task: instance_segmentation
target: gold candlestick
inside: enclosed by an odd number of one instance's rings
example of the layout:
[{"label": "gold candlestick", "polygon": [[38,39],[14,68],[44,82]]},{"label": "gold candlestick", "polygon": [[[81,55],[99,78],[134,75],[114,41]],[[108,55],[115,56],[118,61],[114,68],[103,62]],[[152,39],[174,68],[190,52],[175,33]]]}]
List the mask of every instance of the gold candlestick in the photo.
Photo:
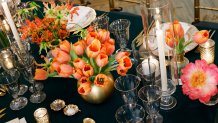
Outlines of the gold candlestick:
[{"label": "gold candlestick", "polygon": [[207,39],[209,40],[205,43],[201,44],[199,49],[200,51],[200,55],[201,59],[207,60],[205,61],[209,64],[214,62],[215,50],[215,42],[211,39]]}]

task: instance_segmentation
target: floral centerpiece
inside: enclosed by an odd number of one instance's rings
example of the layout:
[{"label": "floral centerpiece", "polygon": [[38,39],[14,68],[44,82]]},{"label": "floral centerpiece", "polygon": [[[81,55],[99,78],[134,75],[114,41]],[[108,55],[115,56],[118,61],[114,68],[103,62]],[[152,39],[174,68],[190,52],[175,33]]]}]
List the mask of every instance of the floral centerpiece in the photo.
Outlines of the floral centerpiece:
[{"label": "floral centerpiece", "polygon": [[214,64],[206,64],[208,63],[204,60],[196,60],[195,63],[191,63],[187,64],[185,68],[182,69],[182,73],[181,80],[183,85],[182,86],[182,90],[184,94],[189,96],[190,99],[194,100],[199,99],[200,102],[204,103],[208,103],[212,97],[216,95],[218,92],[217,85],[218,87],[218,69],[216,65]]},{"label": "floral centerpiece", "polygon": [[[185,41],[184,32],[184,30],[181,24],[178,20],[174,20],[172,24],[169,25],[171,26],[167,29],[165,35],[166,33],[166,44],[170,47],[172,48],[175,45],[176,54],[180,54],[186,52],[184,51],[186,47],[192,43],[193,41],[198,44],[202,44],[206,42],[208,40],[209,36],[209,32],[206,30],[202,30],[197,32],[192,36],[190,36],[194,38],[189,39],[187,39],[191,41]],[[175,44],[173,43],[176,42]]]},{"label": "floral centerpiece", "polygon": [[[89,95],[96,92],[97,88],[102,90],[97,92],[101,92],[108,95],[113,91],[103,92],[109,87],[113,88],[113,80],[110,72],[117,69],[118,74],[122,75],[126,75],[126,72],[132,67],[132,63],[128,52],[120,52],[116,54],[113,54],[115,48],[114,39],[110,39],[110,32],[106,30],[102,29],[95,31],[91,26],[83,32],[84,36],[75,43],[72,44],[66,40],[62,41],[57,47],[52,50],[52,57],[50,60],[46,57],[44,57],[46,64],[38,64],[42,68],[36,69],[35,78],[37,80],[43,80],[48,77],[52,77],[56,76],[61,77],[72,77],[78,80],[78,93],[84,96]],[[97,99],[96,94],[92,94],[96,97]],[[95,100],[96,102],[91,101],[95,103],[99,101]]]},{"label": "floral centerpiece", "polygon": [[[19,29],[19,30],[22,34],[22,37],[21,37],[23,40],[28,38],[31,37],[32,42],[37,44],[41,47],[40,48],[39,52],[41,53],[42,49],[43,49],[47,52],[48,49],[52,49],[55,48],[55,45],[58,45],[62,40],[67,38],[68,37],[69,37],[70,32],[66,29],[68,18],[69,15],[72,18],[74,14],[78,14],[77,12],[78,8],[76,7],[73,9],[73,3],[69,3],[69,0],[67,4],[56,5],[54,2],[50,2],[50,4],[46,3],[42,3],[44,4],[44,17],[41,19],[37,17],[35,17],[35,19],[31,21],[27,19],[25,24],[22,25]],[[39,12],[39,9],[34,9],[35,11],[38,10]],[[37,6],[35,2],[34,6]],[[32,7],[30,8],[34,8],[36,7]]]}]

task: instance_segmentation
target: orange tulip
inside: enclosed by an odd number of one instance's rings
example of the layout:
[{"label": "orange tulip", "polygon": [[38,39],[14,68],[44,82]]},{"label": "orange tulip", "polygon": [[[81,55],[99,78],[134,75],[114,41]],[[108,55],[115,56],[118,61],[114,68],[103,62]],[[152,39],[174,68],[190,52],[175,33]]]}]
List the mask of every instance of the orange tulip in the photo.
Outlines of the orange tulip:
[{"label": "orange tulip", "polygon": [[126,74],[128,71],[128,69],[122,69],[119,65],[117,68],[117,73],[122,76],[126,76]]},{"label": "orange tulip", "polygon": [[106,54],[107,52],[107,46],[105,44],[101,44],[101,48],[100,53],[102,53]]},{"label": "orange tulip", "polygon": [[82,55],[84,53],[85,47],[82,41],[77,41],[79,42],[74,43],[72,47],[74,51],[77,55]]},{"label": "orange tulip", "polygon": [[107,85],[109,81],[108,77],[104,74],[99,74],[95,77],[94,84],[97,86],[103,87]]},{"label": "orange tulip", "polygon": [[101,45],[100,41],[98,39],[94,39],[90,45],[86,48],[86,52],[88,56],[88,57],[92,58],[96,58],[99,53],[100,53]]},{"label": "orange tulip", "polygon": [[69,54],[65,52],[60,50],[61,51],[58,51],[57,55],[54,59],[54,61],[56,61],[60,63],[60,64],[67,63],[71,60],[69,59],[71,59]]},{"label": "orange tulip", "polygon": [[[170,29],[167,29],[166,32],[166,38],[165,36],[166,40],[166,44],[170,47],[173,48],[174,44],[174,42],[175,40],[174,40],[172,32],[171,33]],[[176,40],[176,42],[178,45],[178,40]]]},{"label": "orange tulip", "polygon": [[84,76],[89,77],[93,75],[94,74],[94,70],[92,66],[88,64],[85,64],[82,70]]},{"label": "orange tulip", "polygon": [[116,56],[116,60],[119,61],[122,57],[127,56],[131,55],[130,54],[129,52],[118,52]]},{"label": "orange tulip", "polygon": [[90,93],[91,91],[91,83],[87,82],[86,83],[80,84],[77,91],[78,91],[78,93],[82,95],[86,95]]},{"label": "orange tulip", "polygon": [[101,43],[103,43],[108,40],[110,39],[110,32],[104,29],[100,29],[99,31],[98,29],[98,39],[99,39]]},{"label": "orange tulip", "polygon": [[79,87],[80,85],[86,83],[90,83],[91,85],[91,82],[88,77],[83,77],[79,79],[78,83]]},{"label": "orange tulip", "polygon": [[107,65],[108,61],[108,56],[106,54],[102,53],[101,53],[96,57],[95,61],[96,59],[96,64],[100,67],[105,67],[103,66]]},{"label": "orange tulip", "polygon": [[119,64],[118,66],[122,69],[130,69],[132,67],[132,63],[130,58],[128,56],[123,56],[119,61],[118,60]]},{"label": "orange tulip", "polygon": [[78,80],[83,76],[82,70],[78,68],[75,68],[74,70],[73,77]]},{"label": "orange tulip", "polygon": [[108,55],[108,56],[112,54],[115,50],[114,39],[108,39],[110,40],[106,41],[104,45],[106,46],[106,55]]},{"label": "orange tulip", "polygon": [[73,67],[72,67],[68,64],[61,64],[60,66],[60,70],[58,74],[59,76],[64,77],[68,77],[72,75],[74,71]]},{"label": "orange tulip", "polygon": [[89,32],[86,37],[86,44],[89,45],[93,42],[91,41],[93,41],[98,37],[98,33],[96,32]]},{"label": "orange tulip", "polygon": [[62,41],[60,44],[60,48],[61,50],[66,52],[69,53],[70,53],[71,48],[71,44],[66,40]]},{"label": "orange tulip", "polygon": [[59,63],[55,61],[54,60],[51,64],[50,69],[51,72],[57,71],[58,73],[60,70],[60,63]]},{"label": "orange tulip", "polygon": [[37,80],[43,80],[47,79],[48,75],[47,77],[47,72],[43,69],[37,69],[36,68],[35,73],[34,79]]},{"label": "orange tulip", "polygon": [[184,37],[184,30],[182,26],[178,20],[174,20],[173,22],[174,23],[170,25],[170,29],[172,33],[173,31],[176,39],[180,39]]},{"label": "orange tulip", "polygon": [[76,58],[73,62],[74,67],[77,68],[82,69],[86,63],[83,59],[79,58]]},{"label": "orange tulip", "polygon": [[51,51],[53,52],[51,52],[53,57],[57,57],[58,52],[62,50],[60,48],[56,48]]},{"label": "orange tulip", "polygon": [[202,30],[196,33],[195,34],[193,38],[193,39],[197,44],[201,44],[206,42],[208,40],[209,36],[209,32],[206,30]]}]

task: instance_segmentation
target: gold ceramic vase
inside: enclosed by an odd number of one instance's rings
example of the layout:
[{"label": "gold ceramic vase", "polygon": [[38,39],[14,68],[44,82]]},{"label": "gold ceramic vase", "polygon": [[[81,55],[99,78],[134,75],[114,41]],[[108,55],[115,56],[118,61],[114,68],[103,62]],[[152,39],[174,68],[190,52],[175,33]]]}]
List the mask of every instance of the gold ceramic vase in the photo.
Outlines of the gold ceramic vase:
[{"label": "gold ceramic vase", "polygon": [[111,74],[107,74],[109,80],[110,80],[107,85],[107,86],[102,87],[98,86],[97,86],[94,84],[91,85],[91,89],[92,88],[90,93],[86,95],[82,95],[80,94],[81,97],[86,101],[93,104],[99,104],[103,102],[109,97],[111,96],[114,89],[114,79],[112,75]]},{"label": "gold ceramic vase", "polygon": [[185,57],[185,53],[183,52],[179,54],[176,54],[177,65],[178,75],[180,79],[181,73],[181,69],[185,67],[189,62],[189,60]]}]

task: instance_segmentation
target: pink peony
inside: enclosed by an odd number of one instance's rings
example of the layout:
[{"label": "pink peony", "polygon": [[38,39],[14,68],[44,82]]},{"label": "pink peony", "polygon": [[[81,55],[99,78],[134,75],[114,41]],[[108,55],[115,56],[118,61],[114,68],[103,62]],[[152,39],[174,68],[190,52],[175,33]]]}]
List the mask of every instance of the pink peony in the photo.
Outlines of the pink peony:
[{"label": "pink peony", "polygon": [[182,69],[182,73],[181,78],[183,85],[182,84],[182,89],[184,94],[189,96],[189,98],[193,100],[198,99],[199,99],[200,102],[204,103],[209,101],[211,97],[217,94],[218,76],[218,69],[215,64],[208,65],[205,60],[196,60],[195,63],[196,64],[192,63],[187,64],[185,68]]}]

